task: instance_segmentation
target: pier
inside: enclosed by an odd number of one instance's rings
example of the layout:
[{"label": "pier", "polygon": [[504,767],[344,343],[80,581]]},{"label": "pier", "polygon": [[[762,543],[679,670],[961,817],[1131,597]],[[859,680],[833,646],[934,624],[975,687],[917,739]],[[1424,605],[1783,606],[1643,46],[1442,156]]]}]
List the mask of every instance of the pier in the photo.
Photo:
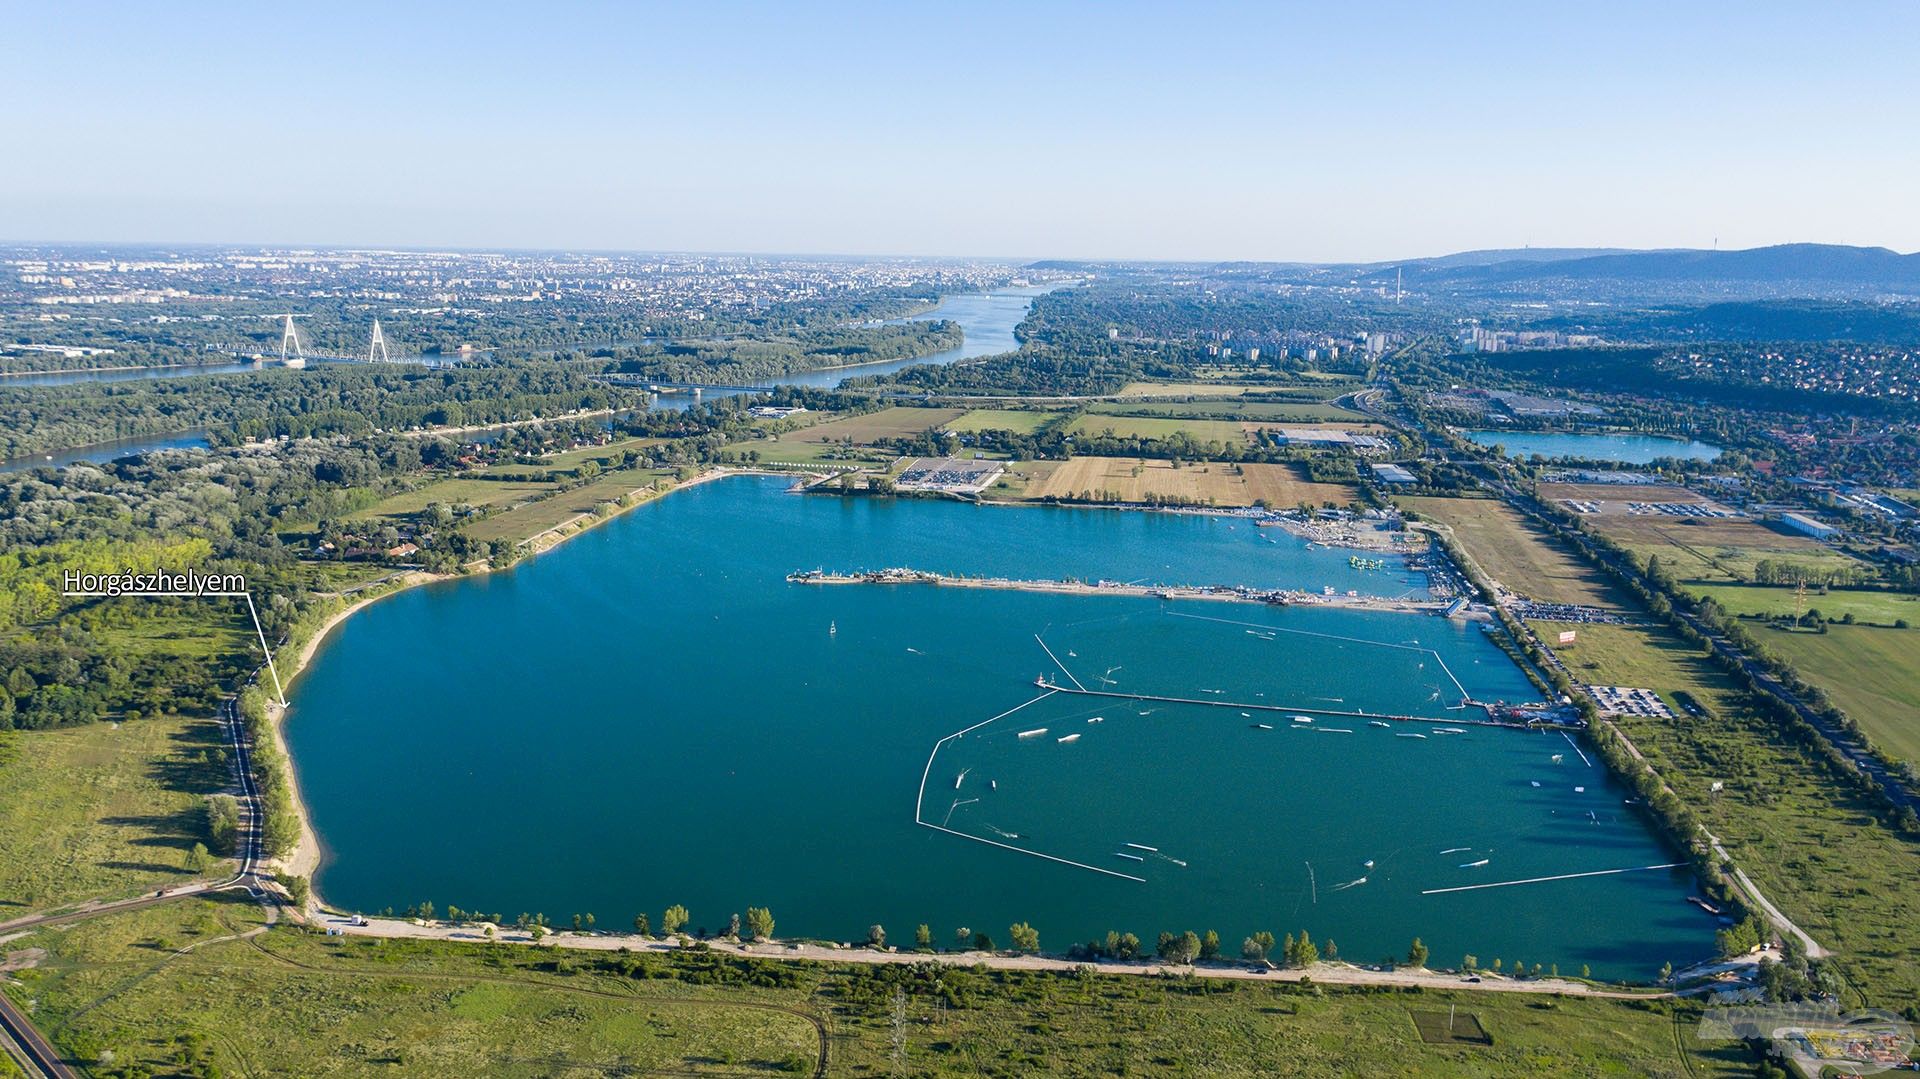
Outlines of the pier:
[{"label": "pier", "polygon": [[786,578],[791,583],[817,585],[894,585],[921,584],[934,586],[1036,592],[1057,594],[1122,596],[1168,600],[1205,600],[1264,604],[1270,606],[1313,606],[1406,613],[1445,614],[1458,604],[1450,600],[1399,599],[1353,593],[1318,593],[1301,590],[1261,589],[1244,586],[1180,585],[1166,586],[1106,581],[1043,580],[957,576],[907,568],[895,568],[857,573],[831,573],[819,570],[794,572]]},{"label": "pier", "polygon": [[[1158,703],[1192,705],[1253,711],[1424,724],[1432,726],[1469,725],[1504,729],[1529,730],[1553,725],[1542,722],[1526,723],[1495,719],[1445,718],[1336,709],[1314,706],[1295,706],[1227,701],[1218,699],[1196,699],[1175,696],[1087,689],[1076,685],[1060,685],[1047,681],[1044,675],[1035,679],[1033,684],[1043,690],[1056,693]],[[1467,698],[1462,701],[1460,707],[1476,707],[1490,711],[1497,706]]]}]

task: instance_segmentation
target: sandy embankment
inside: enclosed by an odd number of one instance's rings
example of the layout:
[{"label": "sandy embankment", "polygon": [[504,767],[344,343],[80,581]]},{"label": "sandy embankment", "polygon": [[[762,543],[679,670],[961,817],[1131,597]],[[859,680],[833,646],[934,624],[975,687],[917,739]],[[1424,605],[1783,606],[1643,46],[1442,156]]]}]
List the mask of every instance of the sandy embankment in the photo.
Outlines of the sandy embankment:
[{"label": "sandy embankment", "polygon": [[[297,772],[282,729],[286,709],[277,703],[270,703],[268,717],[275,744],[288,765],[289,790],[300,821],[300,837],[294,852],[273,862],[280,873],[311,878],[322,860],[323,848],[312,824],[312,817],[299,788]],[[289,699],[299,677],[333,631],[358,611],[378,601],[423,584],[456,578],[452,575],[416,571],[397,576],[384,587],[373,590],[331,615],[299,648],[292,664],[280,668],[279,675]],[[543,553],[596,525],[675,492],[730,475],[743,474],[788,475],[752,469],[710,469],[664,492],[639,500],[602,518],[588,512],[526,541],[530,557]],[[316,890],[310,900],[310,908],[317,908],[321,901]],[[494,572],[489,566],[473,569],[473,574]]]}]

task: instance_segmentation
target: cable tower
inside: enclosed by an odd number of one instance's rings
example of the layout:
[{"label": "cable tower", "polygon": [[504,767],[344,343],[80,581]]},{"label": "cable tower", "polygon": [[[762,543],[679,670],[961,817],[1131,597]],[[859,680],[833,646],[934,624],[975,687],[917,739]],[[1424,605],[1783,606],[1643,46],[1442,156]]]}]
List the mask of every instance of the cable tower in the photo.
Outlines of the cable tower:
[{"label": "cable tower", "polygon": [[392,362],[379,320],[376,318],[373,323],[368,355],[367,359],[369,363],[380,362],[388,363]]}]

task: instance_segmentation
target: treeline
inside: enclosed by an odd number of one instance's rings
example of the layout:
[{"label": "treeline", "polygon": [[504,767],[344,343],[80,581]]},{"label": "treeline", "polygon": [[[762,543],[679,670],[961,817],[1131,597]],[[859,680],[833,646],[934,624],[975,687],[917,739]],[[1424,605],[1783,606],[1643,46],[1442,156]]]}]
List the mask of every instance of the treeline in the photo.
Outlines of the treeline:
[{"label": "treeline", "polygon": [[606,386],[567,364],[492,360],[435,369],[413,366],[325,364],[303,371],[271,370],[252,373],[44,387],[0,387],[0,456],[18,456],[115,439],[204,428],[215,443],[230,444],[271,437],[308,437],[446,425],[481,425],[636,405],[641,396]]},{"label": "treeline", "polygon": [[745,337],[697,339],[595,351],[593,357],[610,359],[616,372],[675,382],[751,383],[790,374],[860,364],[918,358],[962,346],[964,334],[958,323],[943,320],[809,330]]}]

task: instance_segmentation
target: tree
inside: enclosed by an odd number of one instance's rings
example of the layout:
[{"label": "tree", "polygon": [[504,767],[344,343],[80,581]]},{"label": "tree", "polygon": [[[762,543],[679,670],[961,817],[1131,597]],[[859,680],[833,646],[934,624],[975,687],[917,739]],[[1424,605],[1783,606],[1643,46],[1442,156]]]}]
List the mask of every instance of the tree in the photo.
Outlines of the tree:
[{"label": "tree", "polygon": [[971,929],[967,927],[959,927],[956,932],[956,939],[958,947],[963,950],[967,949],[973,941],[973,933]]},{"label": "tree", "polygon": [[737,940],[740,935],[742,918],[737,912],[730,915],[729,926],[726,935],[730,940]]},{"label": "tree", "polygon": [[1023,922],[1011,926],[1009,932],[1013,949],[1018,952],[1035,953],[1039,951],[1039,934],[1030,924]]},{"label": "tree", "polygon": [[867,938],[868,946],[877,949],[883,949],[886,945],[886,931],[882,925],[874,924],[869,927]]},{"label": "tree", "polygon": [[684,906],[676,904],[667,908],[663,914],[661,922],[663,934],[671,936],[679,932],[688,920],[688,912]]},{"label": "tree", "polygon": [[204,844],[195,842],[185,857],[184,867],[191,872],[199,872],[205,868],[209,858],[208,850]]},{"label": "tree", "polygon": [[1199,957],[1203,960],[1211,961],[1221,959],[1221,943],[1217,931],[1210,929],[1201,938]]},{"label": "tree", "polygon": [[1244,959],[1257,962],[1266,960],[1274,945],[1274,937],[1270,932],[1262,930],[1253,934],[1243,940],[1241,952]]},{"label": "tree", "polygon": [[648,915],[644,912],[636,915],[633,921],[634,932],[639,936],[645,938],[651,935],[650,921]]},{"label": "tree", "polygon": [[1411,945],[1407,957],[1408,966],[1418,969],[1425,967],[1429,957],[1429,949],[1420,938],[1415,937]]},{"label": "tree", "polygon": [[768,908],[757,908],[749,907],[746,914],[746,922],[750,939],[754,941],[768,940],[773,937],[775,922]]},{"label": "tree", "polygon": [[915,930],[915,946],[918,951],[932,951],[932,936],[930,928],[927,924],[920,924]]},{"label": "tree", "polygon": [[983,951],[993,951],[995,947],[994,943],[990,935],[983,931],[979,931],[974,934],[973,943],[974,950]]},{"label": "tree", "polygon": [[1296,943],[1294,953],[1289,957],[1290,965],[1301,967],[1309,967],[1319,962],[1320,957],[1318,949],[1307,933],[1303,930]]},{"label": "tree", "polygon": [[306,876],[294,875],[288,875],[283,880],[283,884],[293,905],[299,909],[305,909],[311,894],[310,884]]}]

